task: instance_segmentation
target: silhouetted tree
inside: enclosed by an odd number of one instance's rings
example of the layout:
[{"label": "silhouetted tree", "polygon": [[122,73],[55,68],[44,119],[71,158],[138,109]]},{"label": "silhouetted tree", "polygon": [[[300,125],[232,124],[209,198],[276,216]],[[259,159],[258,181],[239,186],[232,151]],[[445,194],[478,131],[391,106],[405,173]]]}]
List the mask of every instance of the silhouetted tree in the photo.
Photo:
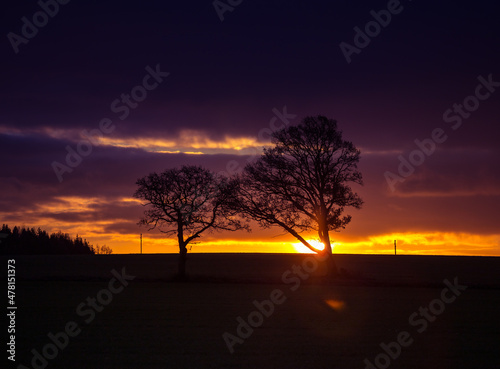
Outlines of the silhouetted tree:
[{"label": "silhouetted tree", "polygon": [[168,169],[161,173],[152,173],[136,181],[138,188],[133,197],[147,201],[144,205],[149,207],[139,224],[150,226],[150,230],[156,228],[169,235],[176,234],[180,253],[178,275],[183,280],[186,275],[185,267],[187,256],[187,245],[206,231],[213,230],[227,230],[232,231],[245,228],[236,217],[235,211],[227,206],[229,202],[233,202],[235,183],[225,178],[217,176],[210,171],[198,166],[184,166],[180,168]]},{"label": "silhouetted tree", "polygon": [[93,252],[96,254],[109,255],[113,252],[111,248],[105,245],[101,246],[100,247],[98,243],[97,246],[92,248]]},{"label": "silhouetted tree", "polygon": [[[337,122],[323,116],[307,117],[298,126],[290,126],[273,133],[272,140],[274,147],[265,149],[263,155],[254,163],[247,165],[240,178],[239,200],[235,207],[247,216],[257,221],[264,227],[279,226],[294,236],[304,245],[315,252],[325,254],[331,276],[338,273],[333,257],[329,231],[345,228],[351,219],[350,215],[342,215],[346,207],[360,208],[362,204],[360,197],[348,185],[352,183],[362,184],[362,177],[357,167],[361,152],[351,143],[342,139],[342,132],[337,129]],[[319,239],[325,246],[323,251],[317,250],[300,233],[312,230],[318,232]]]}]

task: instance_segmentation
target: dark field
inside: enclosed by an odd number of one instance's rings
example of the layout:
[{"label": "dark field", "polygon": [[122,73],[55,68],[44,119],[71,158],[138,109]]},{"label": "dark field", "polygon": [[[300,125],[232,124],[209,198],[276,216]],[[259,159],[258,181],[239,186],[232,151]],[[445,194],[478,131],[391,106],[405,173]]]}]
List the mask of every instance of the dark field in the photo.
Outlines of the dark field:
[{"label": "dark field", "polygon": [[[365,358],[372,363],[383,350],[380,345],[384,343],[393,348],[387,362],[379,355],[379,368],[500,368],[500,258],[405,256],[338,255],[338,265],[348,271],[334,284],[322,283],[321,268],[299,284],[298,277],[292,273],[292,265],[302,265],[305,255],[229,254],[191,254],[187,269],[193,280],[188,283],[171,282],[171,278],[177,267],[177,255],[45,256],[16,256],[16,363],[7,360],[8,353],[4,351],[6,367],[17,368],[20,364],[32,369],[33,349],[56,357],[46,360],[46,368],[359,368],[366,368]],[[222,337],[225,332],[237,336],[238,316],[247,321],[250,313],[257,310],[253,303],[269,299],[275,290],[281,291],[280,304],[273,304],[273,312],[263,316],[257,327],[240,342],[235,344],[232,355]],[[80,331],[61,344],[64,348],[50,351],[49,331],[55,335],[64,330],[68,322],[76,322]],[[137,277],[119,292],[110,293],[108,288],[113,269],[120,272]],[[442,303],[443,279],[453,282],[456,277],[459,285],[466,285],[467,289],[446,292]],[[407,334],[404,347],[391,345],[404,330]],[[85,300],[97,296],[102,299],[92,309]],[[419,314],[419,307],[430,308],[426,315]],[[35,367],[44,368],[44,361],[34,361]],[[1,260],[7,270],[7,257]],[[8,322],[3,331],[7,338]],[[118,282],[111,288],[118,289]]]}]

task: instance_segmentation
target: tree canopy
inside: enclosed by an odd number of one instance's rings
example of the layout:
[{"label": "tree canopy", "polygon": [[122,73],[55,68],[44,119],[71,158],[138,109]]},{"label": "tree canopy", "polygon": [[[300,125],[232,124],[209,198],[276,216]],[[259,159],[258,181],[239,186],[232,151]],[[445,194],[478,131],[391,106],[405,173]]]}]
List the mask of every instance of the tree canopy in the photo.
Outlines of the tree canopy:
[{"label": "tree canopy", "polygon": [[[329,231],[337,231],[344,228],[351,220],[351,215],[343,215],[347,207],[360,208],[363,200],[351,189],[350,184],[362,184],[362,174],[356,169],[360,158],[360,151],[350,142],[342,139],[342,133],[337,127],[337,122],[323,116],[305,117],[299,125],[287,127],[272,134],[273,147],[265,149],[263,155],[254,163],[247,165],[243,173],[240,177],[238,209],[248,217],[255,220],[265,227],[274,226],[280,227],[294,236],[304,245],[315,252],[328,254],[332,253]],[[314,248],[301,234],[305,231],[315,231],[325,246],[323,251]],[[332,266],[334,274],[337,270],[333,262]]]},{"label": "tree canopy", "polygon": [[179,276],[184,277],[187,245],[206,231],[219,230],[233,231],[245,227],[236,216],[236,211],[227,204],[234,202],[235,188],[235,182],[226,178],[218,176],[203,167],[197,166],[183,166],[179,168],[168,169],[161,173],[153,173],[137,180],[138,189],[133,196],[146,201],[144,205],[148,207],[139,223],[148,226],[150,230],[155,228],[164,233],[177,236],[180,255]]}]

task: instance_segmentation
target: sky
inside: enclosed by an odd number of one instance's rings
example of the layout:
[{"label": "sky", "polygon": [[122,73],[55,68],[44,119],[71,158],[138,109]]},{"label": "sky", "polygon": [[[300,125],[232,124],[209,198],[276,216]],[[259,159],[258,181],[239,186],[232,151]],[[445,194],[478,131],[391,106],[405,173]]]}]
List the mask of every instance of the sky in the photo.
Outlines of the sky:
[{"label": "sky", "polygon": [[[137,225],[145,208],[133,196],[136,180],[148,174],[183,165],[201,165],[216,172],[237,173],[265,147],[273,130],[299,123],[304,116],[321,115],[336,119],[345,139],[353,142],[361,151],[360,167],[365,185],[353,187],[364,200],[362,209],[346,209],[353,219],[344,231],[331,233],[336,253],[393,253],[396,239],[400,254],[500,255],[500,165],[499,140],[500,126],[500,30],[494,1],[367,1],[304,2],[235,0],[174,2],[153,0],[146,2],[25,0],[8,3],[1,12],[0,106],[0,217],[3,223],[35,227],[82,236],[91,243],[110,246],[116,254],[140,252],[139,234],[143,233],[143,252],[177,252],[175,240]],[[226,232],[206,234],[190,248],[192,252],[303,252],[294,239],[275,228],[263,230],[254,225],[252,232]]]}]

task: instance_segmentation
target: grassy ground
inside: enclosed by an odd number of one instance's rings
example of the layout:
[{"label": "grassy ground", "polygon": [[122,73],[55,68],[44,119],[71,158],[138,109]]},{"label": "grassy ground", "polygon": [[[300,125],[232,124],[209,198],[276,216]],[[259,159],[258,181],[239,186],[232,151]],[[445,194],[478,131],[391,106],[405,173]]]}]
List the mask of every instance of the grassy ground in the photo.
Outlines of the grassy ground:
[{"label": "grassy ground", "polygon": [[[16,349],[17,363],[7,362],[9,368],[16,368],[20,363],[31,369],[32,348],[41,352],[50,341],[46,334],[62,331],[69,320],[76,322],[81,330],[55,358],[48,361],[47,368],[354,368],[365,368],[365,357],[372,362],[382,351],[380,344],[395,341],[401,331],[407,331],[413,342],[394,359],[390,359],[389,368],[499,368],[500,320],[498,313],[500,290],[496,288],[478,288],[471,285],[452,302],[444,305],[444,311],[420,333],[416,330],[423,325],[410,324],[409,317],[421,307],[428,307],[430,302],[440,297],[444,284],[423,282],[424,287],[380,284],[301,285],[294,291],[292,283],[237,283],[237,278],[230,283],[172,283],[154,278],[154,273],[140,275],[142,259],[116,256],[97,266],[90,274],[97,280],[82,280],[82,271],[71,271],[77,278],[42,280],[38,278],[25,278],[17,283]],[[252,302],[269,299],[272,290],[281,290],[286,301],[275,306],[273,313],[241,343],[236,344],[232,355],[223,339],[224,331],[237,336],[237,316],[247,320],[249,314],[256,309]],[[108,288],[110,265],[121,271],[119,264],[127,259],[126,271],[137,276],[122,292],[114,294],[111,302],[87,324],[88,316],[77,312],[77,306]],[[453,282],[456,259],[442,259],[440,271],[435,270],[434,283],[446,278]],[[36,277],[33,265],[39,265],[38,277],[42,277],[47,265],[30,264],[35,258],[24,264],[32,267],[32,277]],[[381,276],[395,273],[385,270],[371,273],[371,277]],[[252,266],[246,258],[247,278],[252,277]],[[267,273],[266,266],[260,262],[255,268]],[[285,264],[275,275],[281,276],[287,268]],[[269,266],[276,267],[275,262],[268,260]],[[405,279],[413,280],[407,270]],[[46,263],[58,263],[42,257]],[[482,276],[485,266],[476,274]],[[437,259],[428,259],[431,266]],[[489,260],[485,264],[498,262]]]}]

